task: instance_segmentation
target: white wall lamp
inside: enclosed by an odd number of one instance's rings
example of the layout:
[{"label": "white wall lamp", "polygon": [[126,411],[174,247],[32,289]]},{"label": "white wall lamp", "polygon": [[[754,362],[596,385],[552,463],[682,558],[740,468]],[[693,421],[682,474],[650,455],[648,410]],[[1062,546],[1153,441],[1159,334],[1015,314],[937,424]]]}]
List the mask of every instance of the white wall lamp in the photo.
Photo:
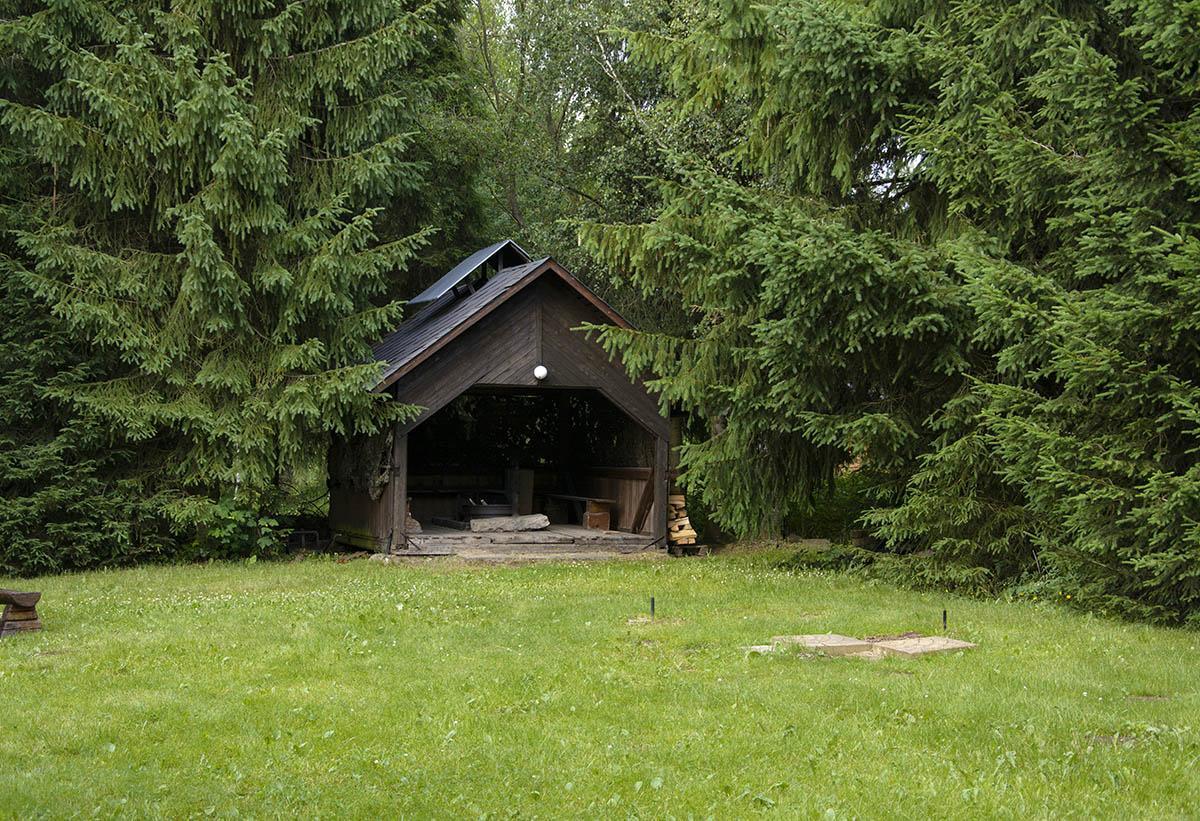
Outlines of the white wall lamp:
[{"label": "white wall lamp", "polygon": [[548,375],[548,369],[542,364],[537,364],[533,370],[533,377],[539,382],[543,381]]}]

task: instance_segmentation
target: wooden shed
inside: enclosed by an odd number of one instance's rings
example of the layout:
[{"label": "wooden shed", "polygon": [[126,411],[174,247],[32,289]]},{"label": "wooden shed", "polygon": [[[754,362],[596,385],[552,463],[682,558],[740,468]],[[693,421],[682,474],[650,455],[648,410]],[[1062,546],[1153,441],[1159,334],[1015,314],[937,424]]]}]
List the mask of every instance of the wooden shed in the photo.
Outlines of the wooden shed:
[{"label": "wooden shed", "polygon": [[[330,519],[336,541],[391,553],[448,553],[481,541],[514,547],[579,545],[627,549],[663,547],[666,533],[669,425],[654,397],[578,327],[585,323],[630,325],[614,310],[550,257],[533,261],[515,242],[507,239],[472,254],[408,304],[408,318],[374,348],[375,357],[386,365],[375,389],[417,409],[412,417],[381,436],[334,442],[330,457]],[[551,524],[535,533],[508,533],[488,538],[472,520],[543,513]]]}]

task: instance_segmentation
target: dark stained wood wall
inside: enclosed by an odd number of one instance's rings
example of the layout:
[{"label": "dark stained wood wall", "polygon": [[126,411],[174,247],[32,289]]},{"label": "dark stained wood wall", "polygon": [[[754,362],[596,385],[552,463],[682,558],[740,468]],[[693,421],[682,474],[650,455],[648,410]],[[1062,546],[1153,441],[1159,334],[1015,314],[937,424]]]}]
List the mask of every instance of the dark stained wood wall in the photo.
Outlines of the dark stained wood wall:
[{"label": "dark stained wood wall", "polygon": [[[597,343],[572,329],[585,322],[606,322],[598,311],[554,277],[543,276],[393,385],[394,394],[400,402],[422,406],[424,410],[400,429],[406,433],[474,385],[533,388],[595,388],[653,436],[668,436],[670,425],[644,387],[632,381],[619,363],[613,362]],[[540,363],[549,369],[548,377],[540,383],[533,376],[533,368]]]},{"label": "dark stained wood wall", "polygon": [[[573,329],[586,322],[609,323],[608,318],[554,273],[549,272],[536,279],[401,378],[389,389],[398,401],[423,408],[417,416],[397,428],[397,457],[393,485],[380,501],[371,505],[331,496],[331,520],[335,528],[367,520],[379,544],[402,539],[406,434],[468,389],[479,386],[537,389],[596,389],[657,440],[652,478],[655,499],[643,530],[656,538],[666,537],[666,453],[669,424],[655,400],[642,385],[629,378],[620,362],[613,362],[596,341]],[[540,384],[532,375],[535,365],[544,364],[550,373]],[[633,487],[620,488],[619,496],[630,499],[637,493]]]},{"label": "dark stained wood wall", "polygon": [[[393,505],[389,486],[378,500],[371,499],[369,493],[356,491],[342,484],[330,486],[329,517],[330,526],[337,540],[347,545],[374,551],[385,551],[389,548],[388,537],[392,535]],[[334,447],[355,447],[361,444],[355,440],[339,441]]]}]

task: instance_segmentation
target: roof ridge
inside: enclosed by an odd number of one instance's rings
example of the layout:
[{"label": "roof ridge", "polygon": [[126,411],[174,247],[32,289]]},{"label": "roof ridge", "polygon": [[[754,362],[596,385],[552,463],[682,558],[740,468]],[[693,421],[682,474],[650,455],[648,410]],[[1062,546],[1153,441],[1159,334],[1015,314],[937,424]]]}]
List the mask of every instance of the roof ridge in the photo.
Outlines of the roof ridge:
[{"label": "roof ridge", "polygon": [[499,269],[499,272],[504,272],[511,271],[518,268],[522,268],[531,269],[552,260],[550,256],[546,256],[536,260],[530,260],[516,265],[504,267]]},{"label": "roof ridge", "polygon": [[530,258],[528,253],[511,239],[505,239],[477,250],[463,259],[450,270],[418,295],[409,300],[409,304],[421,304],[435,301],[451,291],[482,267],[498,256],[502,262],[506,253],[515,255],[527,262]]}]

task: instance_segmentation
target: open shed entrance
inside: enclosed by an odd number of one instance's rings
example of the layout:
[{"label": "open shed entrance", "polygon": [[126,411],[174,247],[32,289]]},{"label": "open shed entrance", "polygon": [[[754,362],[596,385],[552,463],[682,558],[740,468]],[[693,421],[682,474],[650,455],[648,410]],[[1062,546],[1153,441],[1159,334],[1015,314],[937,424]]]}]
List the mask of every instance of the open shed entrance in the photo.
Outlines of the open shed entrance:
[{"label": "open shed entrance", "polygon": [[[556,529],[577,528],[582,535],[561,543],[577,546],[598,534],[636,539],[642,547],[662,546],[667,538],[670,427],[658,398],[592,335],[578,331],[581,325],[632,326],[553,259],[533,260],[508,239],[471,255],[411,302],[413,313],[372,348],[382,374],[371,389],[422,409],[416,417],[395,425],[385,436],[336,438],[331,445],[330,522],[340,542],[417,555],[439,519],[462,525],[463,517],[506,511],[546,514]],[[483,523],[466,533],[497,532],[492,544],[532,544],[552,537],[540,515],[530,520]],[[449,552],[459,552],[460,544],[445,546]]]},{"label": "open shed entrance", "polygon": [[[609,533],[619,541],[643,544],[651,541],[655,438],[595,389],[581,389],[476,387],[459,396],[408,433],[406,485],[410,516],[418,522],[423,536],[450,536],[473,518],[508,515],[546,514],[554,531],[579,536],[583,529],[591,541]],[[637,539],[621,539],[620,534],[637,534]]]}]

